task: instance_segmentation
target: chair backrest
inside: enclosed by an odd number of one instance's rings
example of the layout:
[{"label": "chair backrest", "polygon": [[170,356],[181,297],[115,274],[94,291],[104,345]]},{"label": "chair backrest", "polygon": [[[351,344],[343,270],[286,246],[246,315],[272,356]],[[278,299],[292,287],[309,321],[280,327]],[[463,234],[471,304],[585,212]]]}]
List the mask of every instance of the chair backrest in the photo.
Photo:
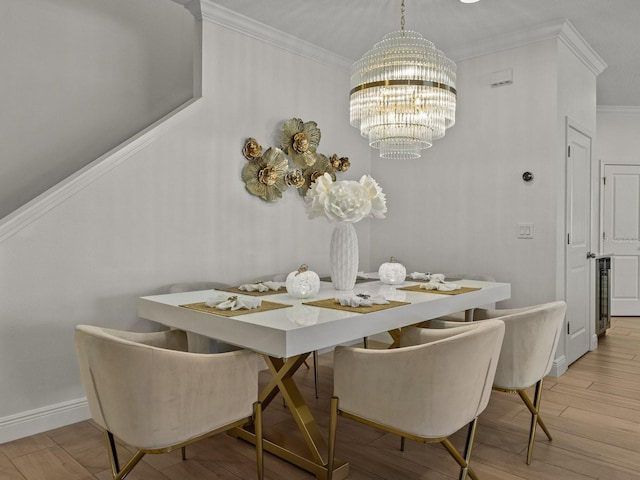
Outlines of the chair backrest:
[{"label": "chair backrest", "polygon": [[76,347],[80,369],[92,417],[100,425],[128,444],[143,449],[165,448],[197,437],[236,420],[251,416],[253,403],[257,400],[258,383],[257,357],[255,353],[244,350],[212,355],[196,354],[158,346],[186,348],[185,332],[134,333],[84,325],[76,326]]},{"label": "chair backrest", "polygon": [[[428,343],[387,350],[371,350],[340,346],[334,353],[334,394],[339,397],[340,409],[419,436],[431,438],[445,437],[457,431],[480,414],[488,404],[504,332],[504,324],[500,321],[486,321],[468,328],[461,329],[459,334]],[[349,363],[360,366],[351,369]]]},{"label": "chair backrest", "polygon": [[[566,303],[562,301],[557,301],[535,306],[508,311],[506,315],[496,317],[505,322],[505,335],[494,382],[496,387],[515,390],[527,388],[533,385],[550,372],[561,333],[566,310]],[[499,314],[501,310],[496,310],[493,314]]]}]

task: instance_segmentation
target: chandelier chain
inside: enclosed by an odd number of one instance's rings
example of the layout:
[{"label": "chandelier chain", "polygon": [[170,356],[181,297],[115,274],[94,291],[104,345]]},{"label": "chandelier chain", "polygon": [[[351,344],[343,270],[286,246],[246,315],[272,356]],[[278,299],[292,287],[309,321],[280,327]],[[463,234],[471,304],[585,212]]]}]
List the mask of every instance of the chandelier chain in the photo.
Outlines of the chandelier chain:
[{"label": "chandelier chain", "polygon": [[404,36],[405,24],[405,0],[401,0],[401,28],[402,36]]}]

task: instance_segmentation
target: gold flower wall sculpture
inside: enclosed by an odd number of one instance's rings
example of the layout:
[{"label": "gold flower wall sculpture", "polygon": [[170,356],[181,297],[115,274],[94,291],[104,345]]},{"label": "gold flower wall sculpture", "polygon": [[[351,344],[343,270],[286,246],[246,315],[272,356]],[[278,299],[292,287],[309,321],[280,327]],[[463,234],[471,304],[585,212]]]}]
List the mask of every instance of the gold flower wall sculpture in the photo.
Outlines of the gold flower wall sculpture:
[{"label": "gold flower wall sculpture", "polygon": [[316,152],[320,142],[321,134],[316,122],[312,121],[308,122],[304,122],[298,118],[293,118],[285,122],[282,129],[281,139],[282,149],[292,160],[295,166],[299,168],[304,168],[314,164],[316,160]]},{"label": "gold flower wall sculpture", "polygon": [[[305,122],[298,118],[293,118],[284,122],[281,132],[281,149],[276,147],[268,148],[263,154],[263,148],[254,137],[247,139],[242,150],[243,155],[248,161],[243,170],[242,175],[246,188],[250,193],[270,202],[276,201],[282,197],[282,193],[290,186],[299,190],[300,194],[304,196],[309,188],[317,178],[328,173],[335,182],[337,172],[344,172],[349,168],[350,164],[348,157],[339,157],[335,154],[329,158],[325,155],[317,152],[321,136],[320,130],[315,121]],[[289,167],[289,158],[293,165]]]},{"label": "gold flower wall sculpture", "polygon": [[285,180],[285,176],[288,168],[288,162],[283,152],[277,148],[268,148],[262,156],[250,161],[244,167],[242,176],[248,191],[254,195],[258,196],[267,201],[274,202],[282,197],[282,193],[286,190],[288,186]]},{"label": "gold flower wall sculpture", "polygon": [[324,173],[328,173],[334,181],[336,180],[335,169],[329,159],[323,154],[317,154],[317,160],[313,165],[306,168],[303,173],[305,181],[303,186],[299,188],[301,196],[305,197],[307,191],[317,178],[322,176]]},{"label": "gold flower wall sculpture", "polygon": [[262,154],[262,147],[254,138],[249,138],[245,144],[243,150],[243,154],[247,160],[253,160],[260,157]]}]

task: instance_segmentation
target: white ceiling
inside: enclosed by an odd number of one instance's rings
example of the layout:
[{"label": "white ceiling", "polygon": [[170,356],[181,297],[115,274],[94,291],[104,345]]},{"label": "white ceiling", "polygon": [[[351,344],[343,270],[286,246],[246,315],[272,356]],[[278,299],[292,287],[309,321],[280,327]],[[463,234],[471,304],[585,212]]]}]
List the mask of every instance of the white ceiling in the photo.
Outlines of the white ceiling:
[{"label": "white ceiling", "polygon": [[[640,106],[640,56],[636,50],[640,43],[640,0],[482,0],[474,4],[464,4],[457,0],[406,0],[406,30],[415,30],[431,41],[448,56],[455,60],[458,53],[470,50],[469,46],[502,35],[532,29],[548,22],[567,19],[608,66],[598,77],[597,102],[598,106]],[[216,4],[338,54],[353,60],[359,58],[387,33],[400,29],[400,0],[212,0]]]}]

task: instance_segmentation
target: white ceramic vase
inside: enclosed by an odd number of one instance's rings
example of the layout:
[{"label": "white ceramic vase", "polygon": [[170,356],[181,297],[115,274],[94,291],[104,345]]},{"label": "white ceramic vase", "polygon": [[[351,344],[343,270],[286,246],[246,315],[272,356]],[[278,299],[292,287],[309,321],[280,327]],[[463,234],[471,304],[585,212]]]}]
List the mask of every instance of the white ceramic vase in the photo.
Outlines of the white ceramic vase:
[{"label": "white ceramic vase", "polygon": [[355,285],[358,269],[358,241],[355,228],[351,222],[339,222],[335,224],[331,239],[330,248],[330,262],[332,283],[335,289],[340,290],[352,290]]}]

